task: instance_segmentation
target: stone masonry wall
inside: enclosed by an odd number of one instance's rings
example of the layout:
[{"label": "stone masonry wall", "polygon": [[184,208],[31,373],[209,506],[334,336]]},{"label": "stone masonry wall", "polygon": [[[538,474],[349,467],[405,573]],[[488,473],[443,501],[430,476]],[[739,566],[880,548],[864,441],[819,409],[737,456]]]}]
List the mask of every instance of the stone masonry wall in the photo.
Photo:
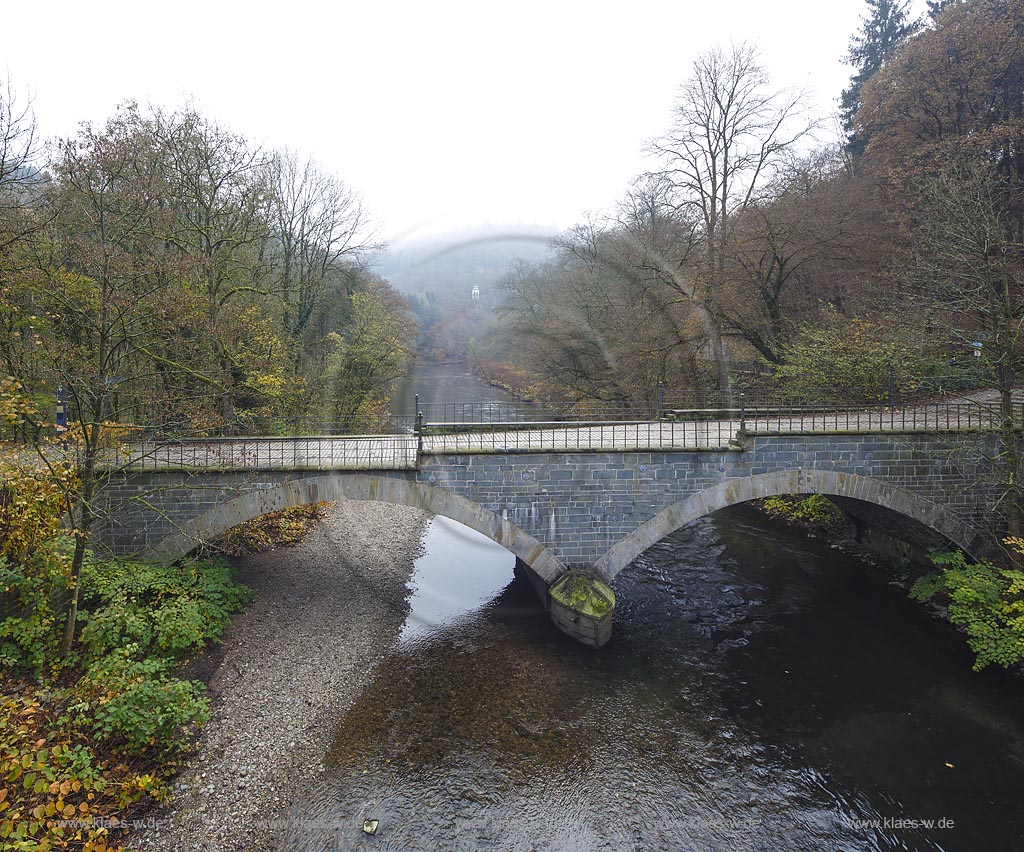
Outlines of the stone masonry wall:
[{"label": "stone masonry wall", "polygon": [[[504,526],[475,517],[475,526],[508,545],[510,527],[522,532],[532,544],[541,543],[562,566],[600,564],[604,576],[612,576],[642,549],[679,525],[725,505],[771,494],[820,490],[870,502],[913,516],[966,547],[989,525],[997,491],[983,459],[994,447],[994,436],[974,433],[934,434],[881,433],[746,437],[743,450],[703,452],[628,452],[442,455],[422,457],[420,471],[371,472],[321,471],[150,472],[119,475],[106,490],[108,519],[96,538],[116,553],[155,552],[171,535],[208,536],[262,513],[313,499],[333,499],[338,490],[325,488],[323,482],[351,478],[346,497],[404,502],[452,515],[467,514],[466,501],[505,521]],[[225,513],[224,504],[241,494],[248,498]],[[445,502],[437,489],[466,499]],[[166,547],[161,556],[174,556]]]}]

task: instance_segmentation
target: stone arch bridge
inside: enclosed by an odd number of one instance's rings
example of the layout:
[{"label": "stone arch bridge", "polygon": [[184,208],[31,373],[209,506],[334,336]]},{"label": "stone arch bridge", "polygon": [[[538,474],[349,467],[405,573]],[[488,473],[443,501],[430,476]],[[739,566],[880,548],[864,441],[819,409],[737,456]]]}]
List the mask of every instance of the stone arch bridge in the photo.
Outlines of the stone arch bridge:
[{"label": "stone arch bridge", "polygon": [[980,557],[992,547],[983,531],[991,527],[999,495],[983,459],[993,457],[997,436],[989,431],[879,429],[785,434],[771,430],[751,434],[727,425],[718,446],[686,446],[687,441],[651,441],[610,439],[580,447],[580,438],[513,446],[466,437],[268,438],[141,447],[110,472],[105,493],[107,519],[96,532],[97,543],[114,553],[171,562],[231,527],[271,511],[317,501],[373,500],[417,507],[467,525],[511,550],[524,564],[559,628],[588,644],[601,645],[610,636],[611,614],[586,611],[549,591],[581,570],[606,584],[648,547],[689,522],[730,505],[773,495],[818,493],[829,496],[864,526],[923,547],[950,543]]}]

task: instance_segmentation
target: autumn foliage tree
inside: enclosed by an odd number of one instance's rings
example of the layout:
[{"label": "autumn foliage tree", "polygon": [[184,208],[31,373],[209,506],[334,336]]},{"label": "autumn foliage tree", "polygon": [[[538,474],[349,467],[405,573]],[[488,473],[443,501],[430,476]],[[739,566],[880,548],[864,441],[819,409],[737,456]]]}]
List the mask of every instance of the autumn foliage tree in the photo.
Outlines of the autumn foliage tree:
[{"label": "autumn foliage tree", "polygon": [[896,309],[920,316],[926,326],[936,318],[947,328],[958,326],[981,344],[981,362],[987,369],[987,383],[998,391],[1001,410],[1001,449],[995,462],[1004,496],[1006,526],[1016,535],[1021,528],[1021,475],[1013,424],[1013,387],[1024,360],[1024,101],[1024,5],[1006,0],[963,0],[936,9],[934,24],[903,44],[865,86],[856,125],[869,139],[864,155],[865,168],[877,176],[888,200],[890,221],[904,235],[891,278],[900,285]]},{"label": "autumn foliage tree", "polygon": [[[23,439],[51,433],[57,389],[68,405],[69,425],[62,448],[40,445],[42,466],[66,451],[76,475],[66,482],[68,513],[76,534],[69,574],[71,600],[63,648],[67,652],[74,638],[80,581],[92,530],[106,509],[100,496],[110,472],[110,452],[119,442],[142,427],[177,436],[249,428],[252,424],[310,414],[325,418],[339,407],[357,412],[386,398],[392,381],[403,371],[413,336],[404,302],[384,282],[372,279],[361,263],[369,244],[359,199],[310,161],[293,171],[281,170],[297,160],[264,152],[188,107],[177,111],[145,110],[128,101],[102,126],[83,124],[77,135],[56,143],[31,179],[24,178],[36,155],[34,129],[16,124],[30,116],[0,96],[0,124],[9,123],[0,158],[0,294],[0,364],[32,404],[31,415],[5,427]],[[364,357],[356,381],[339,382],[327,366],[328,353],[353,352],[398,339],[379,365]]]},{"label": "autumn foliage tree", "polygon": [[947,7],[937,16],[933,25],[905,43],[863,88],[862,105],[855,118],[856,131],[868,139],[865,156],[904,188],[908,181],[942,163],[953,150],[973,152],[976,156],[997,161],[1000,170],[1024,178],[1024,37],[1024,6],[1014,0],[965,0]]}]

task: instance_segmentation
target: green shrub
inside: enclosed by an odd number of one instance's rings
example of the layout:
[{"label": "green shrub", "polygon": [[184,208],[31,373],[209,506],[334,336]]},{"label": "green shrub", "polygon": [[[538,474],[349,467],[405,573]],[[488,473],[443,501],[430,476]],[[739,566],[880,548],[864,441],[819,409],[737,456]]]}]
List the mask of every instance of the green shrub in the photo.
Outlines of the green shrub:
[{"label": "green shrub", "polygon": [[47,667],[57,667],[61,621],[61,606],[68,597],[70,560],[66,545],[70,537],[61,534],[63,518],[67,509],[64,492],[72,487],[74,475],[65,465],[57,464],[51,469],[40,469],[24,463],[18,454],[0,449],[0,666],[13,672],[41,677]]},{"label": "green shrub", "polygon": [[83,626],[80,639],[89,659],[97,659],[127,645],[137,646],[141,655],[179,657],[219,638],[232,613],[240,609],[248,597],[248,590],[231,579],[229,565],[221,559],[192,561],[170,567],[148,563],[108,562],[91,563],[83,574]]},{"label": "green shrub", "polygon": [[761,509],[771,517],[801,526],[817,528],[823,531],[840,531],[846,522],[845,514],[827,498],[819,494],[812,494],[805,497],[790,495],[784,495],[766,498],[761,501]]},{"label": "green shrub", "polygon": [[988,562],[969,562],[961,551],[932,555],[933,564],[942,568],[941,574],[930,574],[918,580],[911,590],[911,595],[918,600],[926,600],[940,594],[947,599],[950,621],[964,628],[969,646],[977,654],[973,669],[979,670],[994,662],[1006,668],[1024,658],[1024,572],[1013,569],[1001,569]]},{"label": "green shrub", "polygon": [[66,716],[70,724],[87,729],[94,738],[136,754],[152,751],[167,755],[182,751],[186,745],[177,735],[180,728],[192,724],[201,724],[208,719],[208,700],[201,694],[203,685],[171,676],[172,661],[165,659],[152,658],[136,659],[139,649],[130,645],[93,662],[72,689],[73,701]]},{"label": "green shrub", "polygon": [[59,609],[68,596],[65,574],[66,566],[60,554],[51,546],[34,551],[15,562],[0,554],[0,659],[0,666],[16,671],[29,672],[37,677],[41,676],[48,665],[54,664],[57,658],[63,620]]},{"label": "green shrub", "polygon": [[833,402],[841,400],[851,403],[877,402],[887,400],[891,369],[897,392],[903,393],[915,389],[918,377],[936,368],[935,359],[908,342],[908,337],[896,326],[858,317],[845,317],[830,306],[824,306],[816,323],[802,323],[784,353],[784,363],[776,369],[776,376],[785,390],[810,402]]}]

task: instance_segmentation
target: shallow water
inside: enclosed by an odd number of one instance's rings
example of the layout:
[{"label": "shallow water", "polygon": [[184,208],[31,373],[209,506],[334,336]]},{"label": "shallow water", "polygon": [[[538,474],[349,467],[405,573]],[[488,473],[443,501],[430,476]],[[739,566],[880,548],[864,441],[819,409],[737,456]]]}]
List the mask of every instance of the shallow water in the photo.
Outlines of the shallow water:
[{"label": "shallow water", "polygon": [[[526,579],[513,577],[508,553],[445,522],[432,522],[412,583],[411,612],[402,640],[337,727],[325,783],[296,807],[280,849],[727,850],[1024,849],[1024,726],[1021,685],[999,672],[975,674],[961,638],[859,563],[791,530],[779,528],[749,508],[737,507],[685,528],[652,549],[618,577],[615,639],[598,653],[574,644],[551,627]],[[380,821],[374,838],[361,831],[366,817]],[[892,820],[935,820],[931,828]]]},{"label": "shallow water", "polygon": [[423,537],[423,553],[417,561],[409,586],[409,611],[400,638],[404,644],[436,633],[442,626],[447,628],[467,616],[473,619],[480,608],[495,598],[511,581],[515,563],[515,556],[480,533],[442,516],[435,516],[428,524]]}]

